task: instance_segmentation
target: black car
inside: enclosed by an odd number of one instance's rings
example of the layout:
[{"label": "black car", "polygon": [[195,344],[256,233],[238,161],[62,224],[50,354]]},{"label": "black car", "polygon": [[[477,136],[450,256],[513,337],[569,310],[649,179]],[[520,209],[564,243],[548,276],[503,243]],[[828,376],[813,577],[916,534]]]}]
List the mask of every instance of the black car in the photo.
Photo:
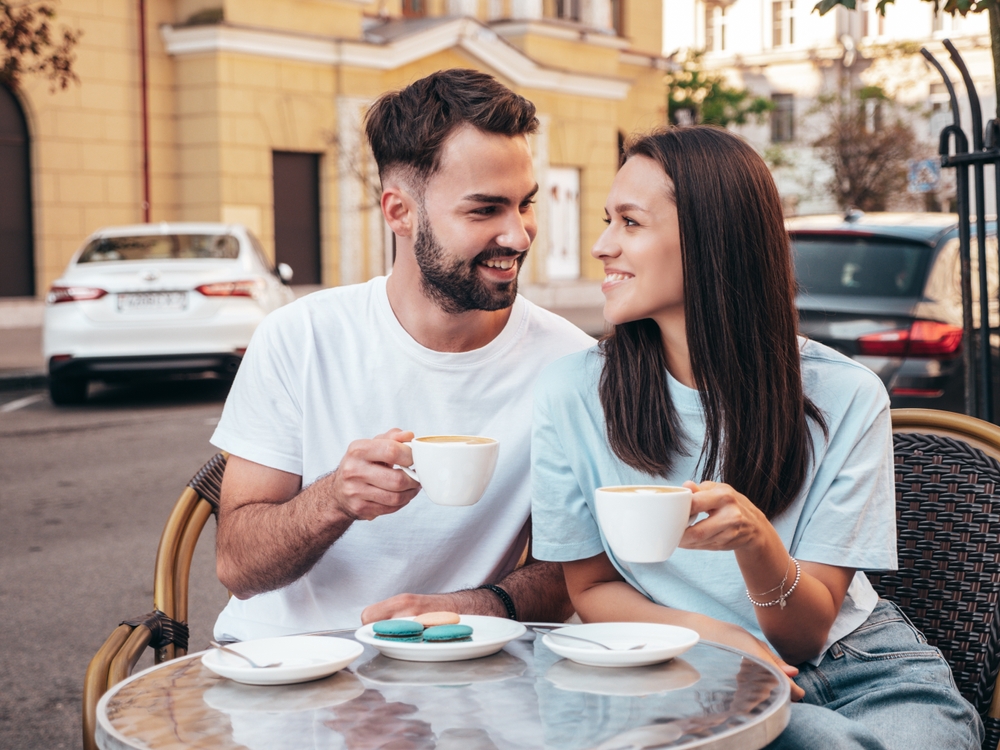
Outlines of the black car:
[{"label": "black car", "polygon": [[[878,374],[889,392],[893,408],[920,407],[963,411],[964,403],[963,331],[957,215],[924,213],[915,214],[851,212],[844,216],[805,216],[788,219],[799,290],[797,298],[801,333],[853,358]],[[988,224],[987,250],[991,325],[998,325],[996,223]],[[972,230],[974,321],[978,328],[979,314],[975,226]]]}]

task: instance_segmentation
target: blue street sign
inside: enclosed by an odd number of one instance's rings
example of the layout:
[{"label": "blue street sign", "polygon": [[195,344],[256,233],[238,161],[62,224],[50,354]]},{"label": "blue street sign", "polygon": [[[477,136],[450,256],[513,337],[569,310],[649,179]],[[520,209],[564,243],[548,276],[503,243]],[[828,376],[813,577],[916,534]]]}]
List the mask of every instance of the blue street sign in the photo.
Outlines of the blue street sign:
[{"label": "blue street sign", "polygon": [[908,160],[908,192],[913,193],[921,193],[930,192],[936,189],[940,182],[940,161],[936,159],[926,159],[922,160]]}]

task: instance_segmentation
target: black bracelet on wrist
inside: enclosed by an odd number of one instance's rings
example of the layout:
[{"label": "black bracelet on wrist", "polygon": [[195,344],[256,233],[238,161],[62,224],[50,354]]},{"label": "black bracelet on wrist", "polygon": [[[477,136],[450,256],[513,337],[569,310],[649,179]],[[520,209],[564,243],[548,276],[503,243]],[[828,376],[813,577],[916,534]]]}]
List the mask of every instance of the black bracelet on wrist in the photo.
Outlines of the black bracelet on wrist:
[{"label": "black bracelet on wrist", "polygon": [[493,584],[485,584],[476,588],[489,590],[493,593],[500,599],[506,610],[508,619],[517,621],[517,615],[515,606],[513,600],[508,593],[502,588]]}]

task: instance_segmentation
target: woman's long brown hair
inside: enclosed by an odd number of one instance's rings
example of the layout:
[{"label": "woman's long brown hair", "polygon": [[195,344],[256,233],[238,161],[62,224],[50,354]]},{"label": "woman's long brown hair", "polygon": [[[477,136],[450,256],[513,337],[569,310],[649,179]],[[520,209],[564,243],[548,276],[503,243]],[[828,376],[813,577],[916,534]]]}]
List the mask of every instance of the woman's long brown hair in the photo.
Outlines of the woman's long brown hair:
[{"label": "woman's long brown hair", "polygon": [[[641,155],[658,162],[672,182],[679,223],[687,339],[693,375],[704,410],[706,434],[701,456],[703,480],[718,476],[746,496],[771,520],[785,510],[803,488],[812,456],[807,416],[827,430],[822,414],[803,393],[795,302],[796,284],[779,195],[764,161],[740,138],[724,130],[701,126],[666,130],[638,138],[627,146],[625,159]],[[617,325],[601,342],[603,366],[599,389],[611,449],[625,464],[651,475],[668,476],[677,456],[685,453],[683,429],[665,383],[666,360],[659,328],[650,318]]]}]

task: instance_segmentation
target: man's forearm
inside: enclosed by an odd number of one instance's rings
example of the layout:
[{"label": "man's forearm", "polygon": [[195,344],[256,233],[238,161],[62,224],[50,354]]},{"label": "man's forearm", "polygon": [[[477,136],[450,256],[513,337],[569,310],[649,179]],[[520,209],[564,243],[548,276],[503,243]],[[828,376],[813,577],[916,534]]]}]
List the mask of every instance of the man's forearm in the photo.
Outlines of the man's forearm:
[{"label": "man's forearm", "polygon": [[327,482],[321,479],[284,503],[249,503],[227,512],[220,512],[217,539],[217,570],[220,581],[240,599],[280,588],[293,582],[309,571],[329,548],[351,525],[352,519],[342,515],[334,516],[328,511],[329,503],[326,497]]},{"label": "man's forearm", "polygon": [[[568,595],[561,564],[553,562],[532,562],[516,570],[496,584],[509,594],[514,603],[518,619],[522,621],[547,622],[564,622],[573,614],[574,610]],[[493,592],[483,591],[494,598],[500,600]],[[500,602],[500,612],[507,612]]]}]

